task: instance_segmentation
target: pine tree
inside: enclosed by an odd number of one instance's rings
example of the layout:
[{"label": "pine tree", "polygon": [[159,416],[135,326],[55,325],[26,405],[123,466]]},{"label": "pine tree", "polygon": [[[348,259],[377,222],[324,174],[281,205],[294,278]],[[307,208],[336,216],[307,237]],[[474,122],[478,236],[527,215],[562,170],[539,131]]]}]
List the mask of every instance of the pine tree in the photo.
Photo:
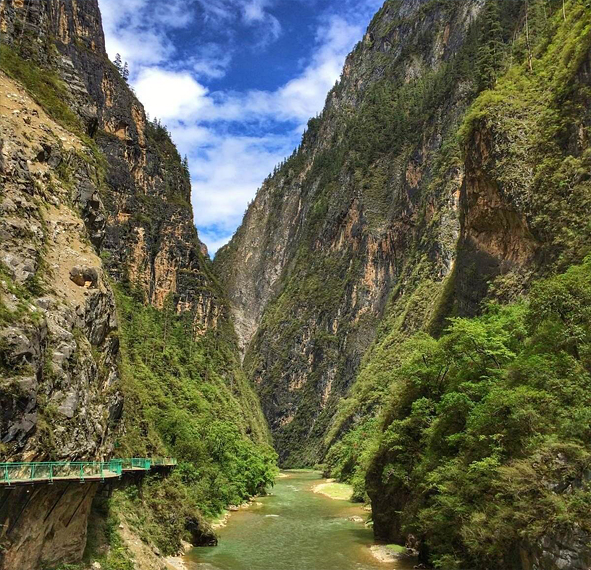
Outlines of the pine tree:
[{"label": "pine tree", "polygon": [[501,23],[500,0],[493,0],[486,5],[477,58],[477,77],[479,89],[487,89],[493,86],[495,82],[502,63],[504,46],[503,41],[503,29]]},{"label": "pine tree", "polygon": [[125,62],[125,63],[121,71],[121,74],[124,80],[127,82],[129,78],[129,69],[128,62]]},{"label": "pine tree", "polygon": [[122,73],[123,67],[122,59],[120,54],[118,52],[115,57],[114,64],[117,69],[120,72],[118,73]]}]

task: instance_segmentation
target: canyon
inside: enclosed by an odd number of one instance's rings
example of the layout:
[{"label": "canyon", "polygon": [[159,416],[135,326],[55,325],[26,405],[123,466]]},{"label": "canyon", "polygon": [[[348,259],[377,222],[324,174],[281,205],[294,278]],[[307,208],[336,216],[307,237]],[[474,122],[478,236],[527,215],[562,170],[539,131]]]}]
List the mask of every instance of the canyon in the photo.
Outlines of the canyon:
[{"label": "canyon", "polygon": [[299,147],[264,181],[232,240],[211,260],[193,224],[190,175],[164,126],[147,118],[143,106],[107,55],[97,0],[1,0],[0,5],[0,451],[2,461],[101,461],[115,457],[178,456],[180,468],[114,485],[56,485],[47,492],[1,489],[0,570],[22,570],[97,563],[106,570],[129,570],[140,557],[149,570],[164,568],[164,556],[181,552],[184,541],[207,545],[215,539],[207,520],[265,490],[274,480],[277,465],[290,468],[321,466],[326,473],[353,484],[356,499],[370,503],[375,537],[417,550],[422,562],[441,568],[587,569],[591,563],[589,418],[591,377],[590,248],[591,9],[583,0],[386,0],[347,60],[321,114],[310,120]]}]

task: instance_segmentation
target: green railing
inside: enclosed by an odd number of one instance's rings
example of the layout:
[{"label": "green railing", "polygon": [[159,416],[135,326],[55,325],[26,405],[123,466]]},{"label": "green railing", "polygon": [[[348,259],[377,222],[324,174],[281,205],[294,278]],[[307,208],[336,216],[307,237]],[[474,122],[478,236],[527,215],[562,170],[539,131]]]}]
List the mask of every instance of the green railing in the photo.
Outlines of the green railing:
[{"label": "green railing", "polygon": [[131,470],[135,469],[148,470],[151,468],[151,459],[147,458],[126,458],[122,459],[116,459],[121,462],[123,470]]},{"label": "green railing", "polygon": [[2,482],[6,484],[25,481],[52,481],[62,479],[78,479],[82,481],[89,478],[100,479],[115,477],[120,477],[122,473],[122,464],[116,460],[107,462],[47,462],[25,463],[0,463],[0,477]]},{"label": "green railing", "polygon": [[125,458],[123,459],[113,459],[107,462],[60,462],[0,463],[0,484],[10,485],[16,483],[52,482],[56,480],[75,479],[82,481],[89,479],[93,480],[120,477],[124,471],[143,470],[148,471],[154,466],[177,466],[177,461],[173,458],[157,458],[153,460],[149,458]]},{"label": "green railing", "polygon": [[178,461],[174,458],[169,457],[165,457],[163,458],[153,458],[152,461],[152,465],[153,467],[160,466],[176,466]]}]

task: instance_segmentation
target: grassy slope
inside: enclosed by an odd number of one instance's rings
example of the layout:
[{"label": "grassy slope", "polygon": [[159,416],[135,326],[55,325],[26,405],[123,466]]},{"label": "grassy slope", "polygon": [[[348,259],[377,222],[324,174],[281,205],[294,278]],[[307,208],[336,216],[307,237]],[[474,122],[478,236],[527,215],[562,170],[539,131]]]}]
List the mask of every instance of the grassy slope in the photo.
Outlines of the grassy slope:
[{"label": "grassy slope", "polygon": [[160,311],[146,305],[119,286],[117,294],[121,330],[123,389],[126,404],[123,419],[125,431],[119,442],[118,455],[129,456],[174,455],[182,462],[174,476],[188,485],[195,503],[206,515],[215,515],[226,505],[240,502],[248,496],[262,491],[265,485],[271,483],[275,474],[275,455],[268,443],[268,432],[252,389],[247,383],[236,356],[235,347],[226,335],[232,335],[231,325],[225,323],[226,330],[211,331],[195,341],[191,341],[192,315],[179,316],[170,311]]}]

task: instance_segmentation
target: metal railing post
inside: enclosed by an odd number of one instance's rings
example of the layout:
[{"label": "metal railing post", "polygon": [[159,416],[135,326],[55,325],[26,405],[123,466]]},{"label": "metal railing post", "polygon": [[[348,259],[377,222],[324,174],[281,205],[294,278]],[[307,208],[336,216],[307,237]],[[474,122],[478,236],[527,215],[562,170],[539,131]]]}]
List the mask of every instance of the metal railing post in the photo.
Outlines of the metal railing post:
[{"label": "metal railing post", "polygon": [[50,483],[53,483],[53,464],[52,462],[49,466],[49,479]]}]

